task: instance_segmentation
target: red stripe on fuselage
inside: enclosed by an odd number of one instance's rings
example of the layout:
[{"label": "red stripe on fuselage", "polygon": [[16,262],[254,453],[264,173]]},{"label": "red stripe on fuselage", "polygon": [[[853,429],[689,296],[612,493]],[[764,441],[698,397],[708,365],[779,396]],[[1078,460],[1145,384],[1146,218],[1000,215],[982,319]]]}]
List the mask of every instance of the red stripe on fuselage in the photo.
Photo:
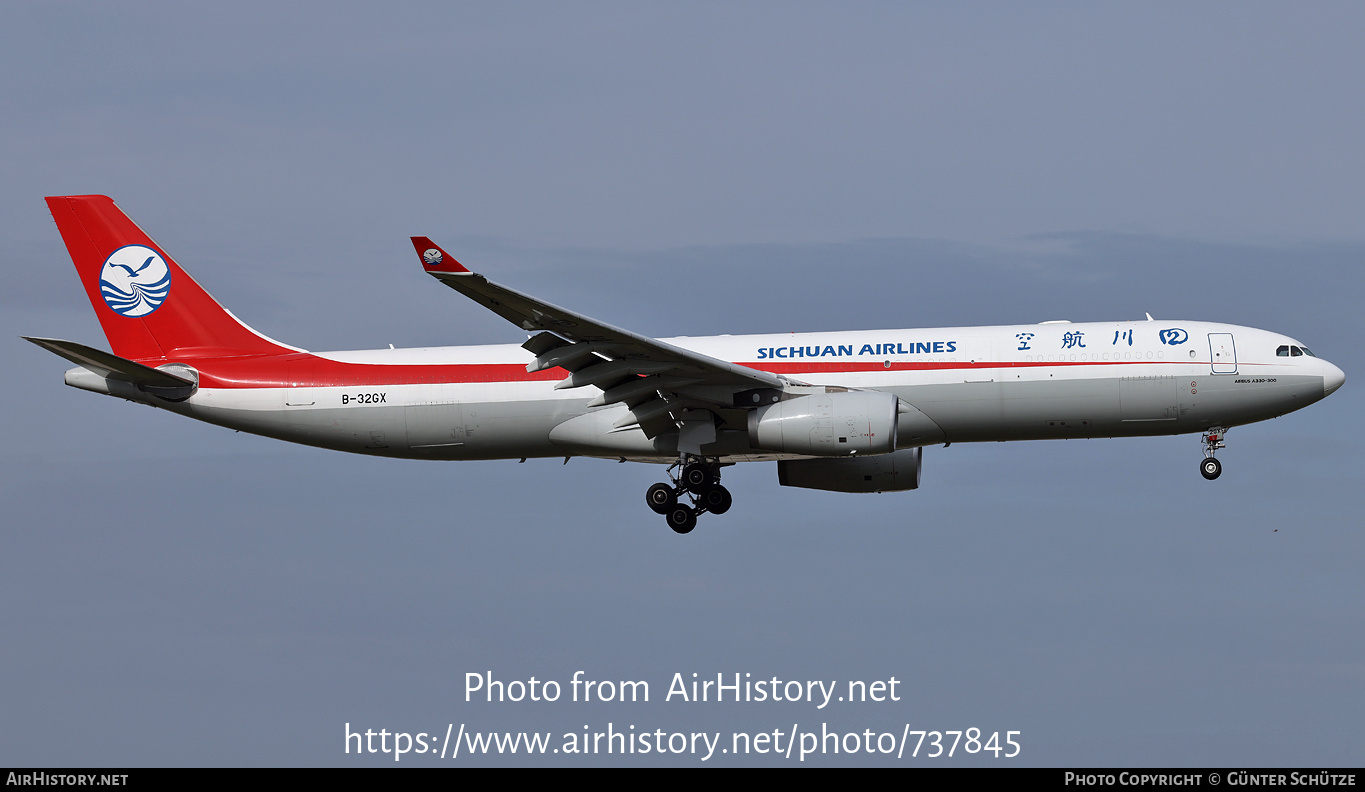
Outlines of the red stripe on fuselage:
[{"label": "red stripe on fuselage", "polygon": [[[569,373],[558,368],[528,374],[524,364],[510,363],[482,364],[369,364],[340,362],[309,354],[184,360],[200,371],[200,387],[234,389],[294,387],[338,387],[425,384],[529,382],[561,380]],[[1208,361],[1136,360],[1132,361],[925,362],[820,362],[788,363],[767,361],[738,364],[775,374],[867,373],[892,371],[981,370],[985,369],[1089,366],[1178,365],[1208,367]],[[173,362],[169,358],[138,361],[153,366]]]},{"label": "red stripe on fuselage", "polygon": [[921,370],[973,370],[1003,368],[1078,366],[1153,365],[1161,364],[1209,365],[1208,361],[1152,360],[1099,361],[1047,361],[987,362],[983,361],[955,362],[890,362],[889,366],[884,362],[859,362],[774,363],[770,361],[739,364],[777,374],[797,374]]}]

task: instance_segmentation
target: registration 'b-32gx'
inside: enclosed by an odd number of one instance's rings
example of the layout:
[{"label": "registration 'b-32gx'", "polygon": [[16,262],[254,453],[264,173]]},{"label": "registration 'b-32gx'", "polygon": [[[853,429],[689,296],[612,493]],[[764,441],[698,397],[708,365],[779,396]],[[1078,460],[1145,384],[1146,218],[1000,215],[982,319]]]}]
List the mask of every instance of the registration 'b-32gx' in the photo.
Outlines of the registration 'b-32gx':
[{"label": "registration 'b-32gx'", "polygon": [[46,199],[113,352],[58,339],[28,339],[78,365],[66,373],[66,383],[238,430],[321,447],[380,456],[448,460],[583,456],[667,464],[669,482],[650,486],[645,501],[679,533],[692,531],[700,513],[722,514],[731,507],[731,494],[720,482],[723,467],[743,461],[775,461],[781,485],[844,492],[887,492],[918,488],[923,446],[960,442],[1202,434],[1201,475],[1215,480],[1227,429],[1286,414],[1328,396],[1343,384],[1344,373],[1293,338],[1247,327],[1196,321],[1107,322],[654,339],[560,308],[472,273],[425,236],[411,239],[425,272],[528,333],[522,344],[311,353],[264,337],[227,312],[106,196],[67,196]]}]

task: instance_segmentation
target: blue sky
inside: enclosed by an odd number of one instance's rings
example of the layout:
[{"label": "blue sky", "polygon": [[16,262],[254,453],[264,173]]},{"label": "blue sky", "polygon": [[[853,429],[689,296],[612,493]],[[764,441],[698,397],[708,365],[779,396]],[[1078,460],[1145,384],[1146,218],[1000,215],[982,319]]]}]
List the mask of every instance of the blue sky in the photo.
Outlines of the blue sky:
[{"label": "blue sky", "polygon": [[[12,421],[1,453],[0,603],[1,757],[11,765],[327,765],[377,762],[343,754],[343,724],[415,732],[446,726],[562,732],[626,724],[674,731],[790,728],[1021,730],[1024,764],[1354,765],[1365,700],[1358,378],[1365,196],[1363,11],[1352,4],[859,4],[611,4],[108,6],[53,3],[0,10],[0,231],[7,248],[0,359],[17,380],[0,397]],[[1305,411],[1231,432],[1219,482],[1201,480],[1197,436],[926,448],[921,491],[864,497],[778,488],[773,466],[742,466],[727,474],[735,509],[678,538],[641,501],[660,470],[589,460],[442,464],[356,458],[243,435],[62,386],[63,362],[17,338],[37,334],[105,345],[41,197],[108,193],[232,312],[270,336],[311,349],[514,342],[519,332],[421,274],[406,237],[426,233],[477,271],[557,303],[652,336],[1137,318],[1210,319],[1292,334],[1347,371],[1344,389]],[[567,681],[577,669],[599,679],[647,679],[659,700],[674,673],[903,681],[903,702],[820,711],[802,704],[466,704],[465,673]],[[654,764],[659,757],[591,757],[575,763]],[[786,764],[755,755],[707,763]],[[813,763],[882,762],[840,755]]]}]

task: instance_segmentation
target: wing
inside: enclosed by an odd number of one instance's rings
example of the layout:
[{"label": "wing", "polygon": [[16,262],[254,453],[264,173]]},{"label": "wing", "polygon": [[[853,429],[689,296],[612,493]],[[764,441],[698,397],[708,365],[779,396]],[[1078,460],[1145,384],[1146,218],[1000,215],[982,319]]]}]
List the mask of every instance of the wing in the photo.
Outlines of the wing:
[{"label": "wing", "polygon": [[[767,392],[780,390],[790,382],[783,377],[687,350],[586,317],[500,285],[466,269],[425,236],[411,239],[427,273],[521,328],[536,333],[522,346],[537,357],[526,369],[532,372],[558,367],[571,373],[554,386],[559,389],[593,386],[602,391],[588,406],[625,403],[629,413],[615,423],[618,429],[641,428],[649,437],[708,421],[712,428],[736,420],[735,411],[742,428],[742,407],[757,401]],[[702,426],[701,443],[707,434]]]}]

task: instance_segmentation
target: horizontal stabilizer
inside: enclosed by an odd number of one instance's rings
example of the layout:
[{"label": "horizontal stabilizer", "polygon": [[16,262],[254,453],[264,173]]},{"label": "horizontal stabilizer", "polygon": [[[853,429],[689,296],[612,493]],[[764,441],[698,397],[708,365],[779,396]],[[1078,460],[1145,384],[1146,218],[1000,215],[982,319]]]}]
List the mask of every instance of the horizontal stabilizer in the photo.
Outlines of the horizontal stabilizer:
[{"label": "horizontal stabilizer", "polygon": [[124,381],[143,386],[167,388],[195,387],[196,382],[103,351],[70,341],[29,337],[22,337],[104,378]]}]

